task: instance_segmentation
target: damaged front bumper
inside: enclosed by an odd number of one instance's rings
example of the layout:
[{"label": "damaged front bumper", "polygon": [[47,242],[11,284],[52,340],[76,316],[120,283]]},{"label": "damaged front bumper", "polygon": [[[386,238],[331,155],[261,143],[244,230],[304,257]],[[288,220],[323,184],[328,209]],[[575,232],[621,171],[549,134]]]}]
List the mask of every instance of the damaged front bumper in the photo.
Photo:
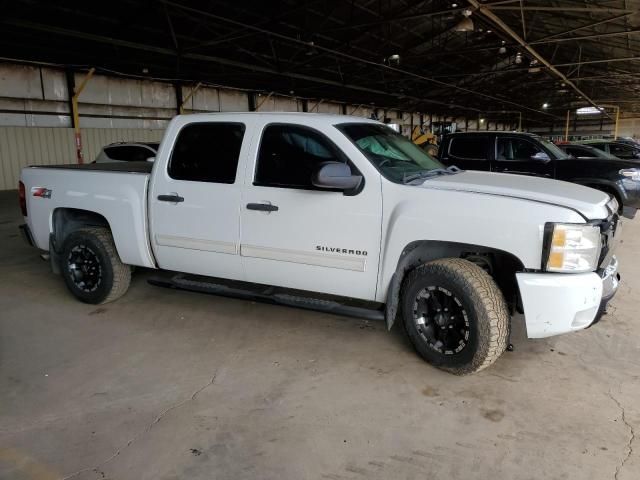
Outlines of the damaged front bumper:
[{"label": "damaged front bumper", "polygon": [[620,280],[620,275],[618,272],[618,259],[613,255],[611,262],[602,272],[603,286],[603,291],[600,306],[594,320],[590,326],[591,326],[598,322],[605,313],[608,302],[614,297],[618,289]]},{"label": "damaged front bumper", "polygon": [[616,293],[619,285],[618,262],[616,256],[611,256],[609,263],[600,273],[592,272],[579,274],[529,273],[520,273],[516,274],[524,311],[527,334],[528,338],[542,338],[583,329],[598,321],[606,309],[606,305]]}]

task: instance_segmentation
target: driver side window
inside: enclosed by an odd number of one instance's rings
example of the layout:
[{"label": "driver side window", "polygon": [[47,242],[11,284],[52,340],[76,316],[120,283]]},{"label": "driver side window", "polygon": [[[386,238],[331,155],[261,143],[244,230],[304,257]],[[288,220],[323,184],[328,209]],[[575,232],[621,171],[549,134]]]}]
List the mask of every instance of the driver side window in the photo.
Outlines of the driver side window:
[{"label": "driver side window", "polygon": [[314,130],[303,126],[282,124],[269,125],[264,129],[258,153],[254,185],[286,188],[309,189],[319,189],[311,184],[311,179],[313,173],[320,164],[328,161],[347,163],[344,155],[326,136]]},{"label": "driver side window", "polygon": [[528,140],[516,138],[498,138],[497,141],[496,160],[501,161],[530,161],[534,155],[543,151]]}]

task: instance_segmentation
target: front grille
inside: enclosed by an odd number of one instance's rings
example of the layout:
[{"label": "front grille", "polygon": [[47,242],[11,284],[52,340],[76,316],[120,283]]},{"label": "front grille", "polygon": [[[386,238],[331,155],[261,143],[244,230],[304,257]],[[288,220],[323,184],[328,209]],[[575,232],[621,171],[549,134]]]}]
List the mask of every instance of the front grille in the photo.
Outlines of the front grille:
[{"label": "front grille", "polygon": [[[612,199],[615,204],[611,206],[616,208],[614,209],[609,209],[610,213],[607,218],[599,222],[599,224],[601,231],[601,238],[602,246],[599,264],[599,268],[605,268],[610,262],[615,250],[617,235],[619,224],[619,216],[617,212],[617,202],[613,199]],[[608,203],[606,207],[610,207]]]}]

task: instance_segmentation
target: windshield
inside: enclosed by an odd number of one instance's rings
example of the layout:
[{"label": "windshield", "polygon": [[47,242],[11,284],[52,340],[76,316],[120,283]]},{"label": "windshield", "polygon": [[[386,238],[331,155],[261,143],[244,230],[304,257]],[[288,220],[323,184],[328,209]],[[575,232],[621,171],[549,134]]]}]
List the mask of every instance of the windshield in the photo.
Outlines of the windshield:
[{"label": "windshield", "polygon": [[545,147],[556,159],[568,158],[570,154],[568,154],[552,142],[548,140],[540,138],[539,140]]},{"label": "windshield", "polygon": [[[336,126],[344,135],[348,137],[379,171],[386,178],[396,183],[405,183],[422,177],[421,174],[436,170],[444,171],[443,165],[409,140],[388,127],[382,125],[366,123],[345,123]],[[444,173],[456,173],[453,171]]]}]

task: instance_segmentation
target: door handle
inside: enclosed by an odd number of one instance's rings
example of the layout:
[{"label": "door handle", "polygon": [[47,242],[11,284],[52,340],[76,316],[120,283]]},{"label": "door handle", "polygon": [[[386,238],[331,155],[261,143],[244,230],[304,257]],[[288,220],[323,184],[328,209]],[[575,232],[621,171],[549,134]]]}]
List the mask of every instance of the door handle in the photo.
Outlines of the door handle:
[{"label": "door handle", "polygon": [[158,195],[157,199],[164,202],[179,203],[184,201],[184,198],[180,196],[176,193],[171,193],[173,194],[163,195]]},{"label": "door handle", "polygon": [[279,207],[275,205],[264,203],[248,203],[246,206],[247,209],[252,210],[268,212],[277,211],[279,210]]}]

